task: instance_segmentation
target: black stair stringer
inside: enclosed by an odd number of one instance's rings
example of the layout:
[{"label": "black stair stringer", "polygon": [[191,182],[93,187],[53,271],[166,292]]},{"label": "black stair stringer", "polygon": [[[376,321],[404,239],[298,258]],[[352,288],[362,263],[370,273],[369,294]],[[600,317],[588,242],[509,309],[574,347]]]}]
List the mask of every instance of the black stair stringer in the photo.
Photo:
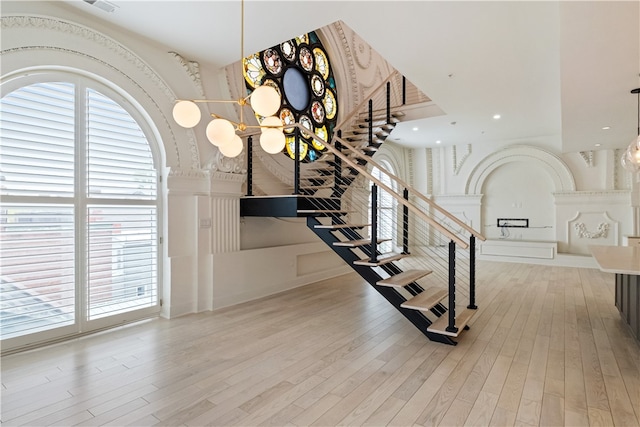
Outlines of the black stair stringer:
[{"label": "black stair stringer", "polygon": [[386,299],[403,315],[430,340],[451,345],[455,345],[458,343],[446,335],[436,334],[428,331],[427,329],[432,323],[424,314],[417,310],[405,309],[400,305],[407,300],[399,293],[394,288],[382,286],[375,284],[383,278],[370,267],[364,266],[354,265],[354,262],[360,258],[349,247],[334,246],[333,243],[340,240],[328,229],[319,229],[314,226],[321,224],[316,217],[307,216],[307,226],[327,244],[337,254],[374,288],[378,292]]}]

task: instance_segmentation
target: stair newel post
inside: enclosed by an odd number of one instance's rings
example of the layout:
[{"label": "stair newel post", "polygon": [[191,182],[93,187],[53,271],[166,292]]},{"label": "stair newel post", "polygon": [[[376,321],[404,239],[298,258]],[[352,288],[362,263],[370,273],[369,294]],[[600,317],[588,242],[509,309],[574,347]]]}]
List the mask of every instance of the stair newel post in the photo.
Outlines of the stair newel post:
[{"label": "stair newel post", "polygon": [[454,333],[458,332],[458,329],[455,325],[455,258],[456,246],[453,240],[449,244],[449,271],[448,310],[448,326],[446,327],[446,331]]},{"label": "stair newel post", "polygon": [[470,239],[470,243],[469,247],[470,255],[470,280],[469,284],[470,302],[467,308],[472,309],[477,309],[475,302],[475,264],[476,264],[475,260],[476,256],[475,249],[476,242],[475,241],[475,236],[471,234]]},{"label": "stair newel post", "polygon": [[406,103],[406,77],[404,76],[402,76],[402,105],[405,105]]},{"label": "stair newel post", "polygon": [[369,110],[368,115],[368,125],[369,141],[369,145],[373,145],[373,101],[371,98],[368,103]]},{"label": "stair newel post", "polygon": [[295,131],[296,136],[295,138],[294,157],[295,155],[294,166],[294,195],[300,195],[300,148],[299,137],[300,139],[299,129],[296,128]]},{"label": "stair newel post", "polygon": [[[403,254],[409,254],[409,209],[407,205],[403,205]],[[403,191],[403,198],[408,201],[409,199],[409,191],[405,188]]]},{"label": "stair newel post", "polygon": [[386,121],[387,125],[391,125],[391,111],[390,113],[391,107],[391,83],[387,81],[386,88]]},{"label": "stair newel post", "polygon": [[371,227],[370,234],[371,242],[370,246],[371,250],[371,256],[370,261],[373,263],[377,262],[377,246],[378,224],[378,186],[374,183],[371,187]]},{"label": "stair newel post", "polygon": [[247,196],[253,196],[252,192],[253,172],[252,168],[253,162],[252,136],[250,135],[247,140]]}]

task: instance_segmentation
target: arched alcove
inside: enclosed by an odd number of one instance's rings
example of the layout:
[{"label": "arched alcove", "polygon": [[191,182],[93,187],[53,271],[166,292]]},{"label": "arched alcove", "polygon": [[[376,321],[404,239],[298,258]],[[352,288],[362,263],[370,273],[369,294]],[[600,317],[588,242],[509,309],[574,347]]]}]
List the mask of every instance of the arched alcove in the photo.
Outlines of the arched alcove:
[{"label": "arched alcove", "polygon": [[557,156],[537,147],[514,145],[495,152],[489,155],[479,162],[470,174],[465,186],[465,193],[469,195],[474,194],[481,194],[484,182],[491,173],[499,167],[505,164],[518,161],[534,165],[547,173],[553,183],[554,192],[560,192],[575,191],[576,187],[574,178],[568,166]]},{"label": "arched alcove", "polygon": [[[485,234],[488,239],[502,239],[548,241],[555,240],[554,223],[555,225],[554,183],[547,173],[535,163],[519,160],[502,164],[491,171],[483,182],[482,191],[484,195],[481,210],[481,216]],[[498,226],[498,218],[514,221],[507,221],[515,225],[517,219],[526,220],[528,224],[526,228]]]}]

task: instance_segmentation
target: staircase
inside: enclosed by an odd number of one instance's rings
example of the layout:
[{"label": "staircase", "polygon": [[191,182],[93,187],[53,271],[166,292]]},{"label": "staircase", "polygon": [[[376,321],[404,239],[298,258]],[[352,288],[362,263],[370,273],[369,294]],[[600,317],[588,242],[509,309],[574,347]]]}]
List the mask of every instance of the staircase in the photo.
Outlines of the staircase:
[{"label": "staircase", "polygon": [[[363,107],[358,109],[343,121],[322,159],[309,165],[294,162],[292,187],[293,195],[267,195],[256,197],[251,194],[251,173],[249,174],[248,197],[241,199],[241,216],[306,217],[308,227],[430,340],[455,345],[457,337],[469,328],[468,324],[476,310],[475,299],[475,240],[483,236],[390,173],[372,157],[403,116],[403,104],[391,92],[393,86],[397,87],[397,76],[391,76],[381,89],[374,92]],[[456,300],[465,298],[463,304]]]}]

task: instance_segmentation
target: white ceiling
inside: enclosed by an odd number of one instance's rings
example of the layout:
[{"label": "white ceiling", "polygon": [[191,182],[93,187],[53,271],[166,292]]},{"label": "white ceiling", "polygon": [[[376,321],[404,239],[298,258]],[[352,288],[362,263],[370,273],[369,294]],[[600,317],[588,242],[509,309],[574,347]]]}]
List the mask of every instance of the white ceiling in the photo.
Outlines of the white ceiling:
[{"label": "white ceiling", "polygon": [[[244,52],[255,52],[341,19],[437,104],[447,115],[401,124],[392,134],[392,139],[408,146],[433,146],[438,139],[443,145],[513,141],[523,142],[550,141],[564,152],[610,148],[623,148],[635,137],[638,119],[637,97],[629,92],[640,85],[640,6],[638,1],[561,1],[345,1],[292,1],[246,0],[244,20],[245,27]],[[108,0],[119,7],[111,14],[78,0],[64,2],[92,15],[92,19],[105,20],[160,43],[189,59],[221,66],[236,62],[240,55],[240,0],[161,1]],[[494,114],[501,114],[499,121],[492,118]]]}]

